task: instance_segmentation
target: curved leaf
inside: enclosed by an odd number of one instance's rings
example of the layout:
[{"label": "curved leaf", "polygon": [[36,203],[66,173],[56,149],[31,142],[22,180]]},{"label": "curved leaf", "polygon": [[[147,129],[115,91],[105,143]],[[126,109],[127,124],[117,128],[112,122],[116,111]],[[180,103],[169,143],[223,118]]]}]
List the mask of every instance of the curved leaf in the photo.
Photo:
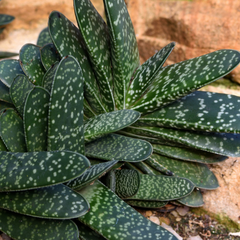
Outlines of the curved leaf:
[{"label": "curved leaf", "polygon": [[60,62],[55,62],[46,72],[43,77],[42,81],[42,85],[47,91],[51,92],[53,80],[54,80],[55,73],[58,67],[59,63]]},{"label": "curved leaf", "polygon": [[200,191],[196,189],[194,189],[193,192],[184,198],[179,199],[176,201],[184,205],[191,207],[200,207],[204,205],[203,199],[202,195]]},{"label": "curved leaf", "polygon": [[9,93],[9,88],[4,84],[0,81],[0,100],[8,103],[12,103],[12,100]]},{"label": "curved leaf", "polygon": [[167,202],[161,201],[149,201],[133,200],[124,200],[127,204],[132,206],[135,207],[147,209],[158,209],[163,207],[169,202],[165,201]]},{"label": "curved leaf", "polygon": [[12,22],[15,18],[16,17],[6,14],[0,14],[0,26],[8,24]]},{"label": "curved leaf", "polygon": [[40,33],[37,40],[37,45],[42,47],[43,46],[49,43],[52,43],[52,40],[49,33],[48,27],[47,27],[43,29]]}]

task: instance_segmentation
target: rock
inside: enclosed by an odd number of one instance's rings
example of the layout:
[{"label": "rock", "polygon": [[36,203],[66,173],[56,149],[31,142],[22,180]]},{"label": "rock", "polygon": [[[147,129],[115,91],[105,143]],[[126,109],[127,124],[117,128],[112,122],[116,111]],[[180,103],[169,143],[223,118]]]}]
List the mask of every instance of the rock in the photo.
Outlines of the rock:
[{"label": "rock", "polygon": [[189,207],[185,207],[187,206],[183,207],[178,207],[176,210],[180,216],[184,216],[188,213],[189,209]]},{"label": "rock", "polygon": [[202,238],[198,235],[196,236],[191,236],[188,238],[186,239],[189,240],[202,240]]},{"label": "rock", "polygon": [[146,211],[145,216],[146,217],[148,218],[149,217],[153,215],[152,211]]},{"label": "rock", "polygon": [[178,213],[175,211],[171,211],[171,213],[175,218],[179,217]]},{"label": "rock", "polygon": [[184,239],[177,233],[176,234],[176,230],[175,232],[172,227],[167,225],[164,223],[162,223],[161,226],[166,229],[174,235],[177,239],[182,240]]},{"label": "rock", "polygon": [[160,221],[158,217],[154,216],[150,216],[149,220],[153,222],[158,225],[160,225]]},{"label": "rock", "polygon": [[159,217],[160,223],[161,224],[162,223],[166,223],[164,224],[170,225],[171,222],[169,218],[165,217]]}]

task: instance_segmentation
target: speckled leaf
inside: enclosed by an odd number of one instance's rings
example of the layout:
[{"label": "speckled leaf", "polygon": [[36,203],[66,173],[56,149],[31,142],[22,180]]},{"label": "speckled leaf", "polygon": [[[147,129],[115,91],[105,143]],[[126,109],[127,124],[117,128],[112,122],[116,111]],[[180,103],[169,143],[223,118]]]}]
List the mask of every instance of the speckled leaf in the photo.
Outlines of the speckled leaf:
[{"label": "speckled leaf", "polygon": [[54,63],[49,69],[48,69],[44,75],[42,80],[42,84],[41,84],[47,91],[51,92],[53,80],[54,80],[55,73],[57,68],[59,64],[59,62]]},{"label": "speckled leaf", "polygon": [[2,139],[0,137],[0,151],[8,151]]},{"label": "speckled leaf", "polygon": [[203,197],[200,191],[195,188],[192,192],[192,193],[187,196],[184,198],[179,199],[176,201],[184,205],[191,207],[200,207],[204,205]]},{"label": "speckled leaf", "polygon": [[[63,184],[59,184],[54,186],[24,191],[19,191],[4,193],[0,193],[0,207],[14,212],[19,213],[30,216],[43,218],[60,219],[67,219],[76,218],[81,216],[87,213],[90,207],[87,201],[78,193],[72,190]],[[51,204],[45,204],[49,202]]]},{"label": "speckled leaf", "polygon": [[222,133],[217,133],[199,132],[180,130],[167,128],[153,127],[135,128],[137,127],[129,127],[127,128],[136,131],[140,135],[145,135],[151,137],[157,138],[182,144],[190,147],[209,152],[221,155],[237,157],[240,156],[240,134]]},{"label": "speckled leaf", "polygon": [[10,23],[15,19],[15,17],[10,15],[4,14],[0,14],[0,26],[9,24]]},{"label": "speckled leaf", "polygon": [[24,110],[24,127],[25,137],[27,149],[29,152],[40,151],[47,151],[47,139],[48,121],[49,101],[50,95],[48,91],[41,87],[36,87],[30,91],[26,99]]},{"label": "speckled leaf", "polygon": [[96,140],[90,143],[86,144],[85,148],[85,152],[86,156],[91,157],[107,160],[114,160],[134,162],[143,161],[151,155],[152,151],[152,145],[147,142],[143,140],[126,137],[121,135],[114,134],[111,134]]},{"label": "speckled leaf", "polygon": [[60,240],[78,240],[78,231],[76,226],[73,221],[67,220],[54,220],[42,219],[33,217],[25,216],[21,214],[14,213],[0,208],[0,229],[5,233],[11,237],[15,239],[30,240],[37,239]]},{"label": "speckled leaf", "polygon": [[116,111],[103,114],[102,114],[90,119],[84,123],[84,133],[85,141],[88,142],[92,141],[109,133],[118,131],[130,125],[136,121],[140,117],[140,113],[132,110],[123,109],[123,110]]},{"label": "speckled leaf", "polygon": [[22,69],[18,60],[12,59],[7,59],[0,61],[0,80],[8,87],[10,87],[14,79],[20,74],[24,74],[23,70]]},{"label": "speckled leaf", "polygon": [[82,38],[79,29],[62,14],[55,11],[50,14],[49,21],[49,32],[54,44],[62,58],[68,55],[71,55],[76,58],[82,68],[83,74],[85,80],[84,85],[84,95],[94,112],[98,114],[106,112],[105,108],[101,100],[100,95],[99,88],[95,79],[95,77],[89,62],[87,58],[87,54],[81,45]]},{"label": "speckled leaf", "polygon": [[45,69],[48,70],[55,62],[59,62],[61,59],[61,58],[58,52],[53,43],[48,43],[50,44],[43,45],[45,46],[40,49],[41,59],[42,63]]},{"label": "speckled leaf", "polygon": [[[133,196],[126,199],[130,199],[137,200],[160,201],[166,201],[180,198],[186,196],[192,192],[195,186],[194,185],[190,180],[183,178],[158,175],[156,176],[152,175],[140,174],[140,184],[138,192]],[[127,184],[124,186],[127,188]]]},{"label": "speckled leaf", "polygon": [[86,198],[89,203],[91,207],[89,212],[83,216],[79,218],[79,220],[90,227],[103,236],[108,240],[125,239],[138,239],[147,240],[151,239],[158,240],[176,240],[178,239],[165,229],[155,224],[148,220],[115,195],[112,191],[99,182],[95,182],[94,184],[88,187],[81,190],[80,193]]},{"label": "speckled leaf", "polygon": [[69,181],[81,175],[90,165],[88,159],[82,155],[74,152],[66,151],[57,151],[55,152],[28,152],[20,153],[4,152],[0,152],[0,166],[1,164],[0,173],[0,191],[13,191],[20,190],[31,189],[54,185],[64,182]]},{"label": "speckled leaf", "polygon": [[95,114],[86,100],[85,98],[84,101],[84,116],[86,119],[91,118],[96,116],[96,114]]},{"label": "speckled leaf", "polygon": [[8,103],[12,103],[12,100],[9,93],[9,88],[0,81],[0,100],[1,100]]},{"label": "speckled leaf", "polygon": [[105,11],[108,25],[109,29],[111,45],[111,55],[113,72],[114,82],[114,96],[116,103],[118,109],[125,109],[125,102],[126,92],[128,88],[133,74],[136,69],[140,64],[139,55],[136,38],[131,20],[126,7],[124,0],[114,1],[116,0],[104,0]]},{"label": "speckled leaf", "polygon": [[13,107],[15,106],[10,103],[5,102],[0,100],[0,112],[1,112],[8,108],[15,108]]},{"label": "speckled leaf", "polygon": [[14,80],[10,88],[10,95],[13,103],[20,115],[23,116],[24,106],[26,99],[27,96],[30,90],[31,91],[34,87],[35,85],[30,82],[27,76],[23,75],[18,75]]},{"label": "speckled leaf", "polygon": [[133,200],[125,200],[126,203],[134,207],[148,209],[158,209],[163,207],[169,202],[165,201],[149,201]]},{"label": "speckled leaf", "polygon": [[52,43],[52,40],[49,33],[48,28],[49,27],[47,27],[43,29],[40,33],[37,40],[37,45],[42,47],[43,46],[49,43]]},{"label": "speckled leaf", "polygon": [[199,150],[191,148],[187,148],[172,146],[153,144],[153,148],[155,153],[172,158],[182,160],[195,162],[199,162],[209,164],[217,163],[223,161],[227,159],[227,157],[225,156],[220,155]]},{"label": "speckled leaf", "polygon": [[113,81],[111,65],[110,50],[109,46],[110,42],[108,30],[106,25],[104,21],[100,15],[89,0],[85,1],[78,0],[74,0],[74,6],[75,14],[78,24],[83,40],[85,46],[88,53],[89,58],[92,64],[99,87],[101,93],[102,99],[105,105],[108,112],[114,111],[114,101],[112,89],[113,89]]},{"label": "speckled leaf", "polygon": [[155,175],[151,168],[149,168],[149,167],[145,162],[149,159],[147,159],[143,162],[137,162],[132,164],[137,167],[137,168],[141,170],[141,172],[145,173],[143,174]]},{"label": "speckled leaf", "polygon": [[137,69],[134,73],[132,77],[132,81],[127,92],[126,99],[126,108],[128,108],[138,100],[144,93],[151,84],[153,80],[156,75],[161,69],[167,58],[173,49],[176,43],[172,42],[159,51],[153,56],[150,58]]},{"label": "speckled leaf", "polygon": [[84,172],[81,176],[66,183],[67,186],[73,189],[80,189],[88,185],[94,181],[102,176],[112,168],[118,161],[107,161],[109,162],[105,162],[97,164],[92,166]]},{"label": "speckled leaf", "polygon": [[155,159],[155,160],[161,164],[166,168],[172,172],[173,172],[175,176],[187,178],[188,179],[194,183],[196,187],[204,189],[215,189],[219,187],[219,185],[217,179],[214,174],[210,171],[207,165],[200,163],[182,161],[182,160],[173,159],[155,154],[152,154],[151,158]]},{"label": "speckled leaf", "polygon": [[25,152],[26,150],[26,145],[24,135],[23,122],[19,115],[18,115],[14,109],[8,109],[2,113],[0,119],[0,134],[3,141],[8,150],[12,152]]},{"label": "speckled leaf", "polygon": [[33,44],[26,44],[21,48],[19,56],[20,60],[20,64],[24,72],[28,75],[32,82],[36,85],[41,85],[43,76],[44,76],[45,72],[45,70],[42,64],[41,59],[40,51],[40,47]]},{"label": "speckled leaf", "polygon": [[84,143],[83,110],[83,86],[84,80],[81,69],[76,59],[71,56],[62,59],[57,68],[53,83],[51,94],[49,110],[48,127],[48,150],[63,150],[67,149],[73,151],[84,154]]},{"label": "speckled leaf", "polygon": [[138,101],[134,105],[131,109],[133,109],[143,113],[151,112],[184,96],[219,78],[224,76],[230,72],[239,64],[240,60],[240,52],[233,50],[220,50],[192,59],[188,60],[172,65],[166,67],[161,70],[155,78],[151,86],[146,94]]},{"label": "speckled leaf", "polygon": [[149,126],[160,126],[176,128],[183,129],[204,131],[213,132],[223,132],[240,133],[240,110],[238,106],[240,105],[240,97],[238,97],[231,95],[216,93],[198,91],[190,94],[187,96],[165,107],[150,114],[146,115],[137,122],[142,125]]}]

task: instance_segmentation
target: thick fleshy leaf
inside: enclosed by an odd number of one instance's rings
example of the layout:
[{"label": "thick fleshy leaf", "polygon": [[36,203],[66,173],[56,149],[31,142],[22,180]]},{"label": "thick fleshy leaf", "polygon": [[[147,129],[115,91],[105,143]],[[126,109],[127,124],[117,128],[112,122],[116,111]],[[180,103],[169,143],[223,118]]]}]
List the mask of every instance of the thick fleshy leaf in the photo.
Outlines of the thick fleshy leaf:
[{"label": "thick fleshy leaf", "polygon": [[108,112],[114,111],[114,101],[112,89],[113,89],[113,81],[111,65],[110,50],[109,46],[110,42],[108,30],[106,25],[104,21],[100,15],[89,0],[85,1],[78,0],[74,0],[74,6],[75,14],[78,24],[83,40],[85,46],[88,53],[89,58],[92,64],[99,87],[101,93],[102,99],[105,105]]},{"label": "thick fleshy leaf", "polygon": [[147,159],[143,162],[137,162],[132,164],[137,167],[137,168],[141,170],[142,173],[151,175],[155,175],[151,168],[145,163],[149,158]]},{"label": "thick fleshy leaf", "polygon": [[118,161],[109,161],[101,163],[92,166],[84,172],[81,176],[66,183],[67,186],[73,189],[80,189],[88,185],[108,172]]},{"label": "thick fleshy leaf", "polygon": [[8,103],[12,103],[12,100],[9,93],[9,88],[4,84],[0,81],[0,100]]},{"label": "thick fleshy leaf", "polygon": [[84,133],[85,141],[88,142],[92,141],[109,133],[118,131],[130,125],[136,121],[140,117],[140,113],[137,112],[132,110],[123,109],[123,110],[116,111],[103,114],[97,116],[88,120],[84,123]]},{"label": "thick fleshy leaf", "polygon": [[2,59],[16,56],[18,55],[18,53],[12,52],[0,51],[0,59]]},{"label": "thick fleshy leaf", "polygon": [[221,132],[240,133],[240,110],[238,106],[240,105],[240,97],[224,94],[207,92],[197,91],[163,108],[145,116],[138,120],[138,124],[148,126],[155,126],[176,128],[183,129],[204,131],[213,132]]},{"label": "thick fleshy leaf", "polygon": [[188,60],[172,65],[166,67],[161,70],[155,78],[151,86],[148,91],[140,100],[135,103],[131,109],[137,110],[142,113],[152,112],[196,90],[207,84],[224,76],[230,72],[239,64],[240,60],[240,52],[233,50],[220,50],[192,59]]},{"label": "thick fleshy leaf", "polygon": [[41,59],[43,65],[46,70],[48,70],[55,62],[59,62],[61,59],[61,58],[58,52],[53,43],[48,43],[50,44],[46,44],[45,46],[40,49]]},{"label": "thick fleshy leaf", "polygon": [[179,199],[176,201],[184,205],[191,207],[200,207],[204,205],[203,198],[202,194],[201,194],[200,190],[194,189],[191,194],[190,194],[184,198]]},{"label": "thick fleshy leaf", "polygon": [[[140,177],[140,182],[137,193],[135,195],[127,197],[126,199],[142,200],[155,201],[166,201],[180,198],[186,196],[191,193],[195,186],[192,182],[187,179],[183,178],[175,177],[170,177],[158,175],[158,176],[142,174],[138,174],[138,177]],[[115,170],[116,180],[116,190],[119,183],[118,194],[123,195],[122,192],[126,192],[129,187],[131,186],[132,182],[137,182],[137,175],[131,176],[129,172],[136,170],[121,169],[123,170]],[[124,177],[121,173],[121,171],[126,171],[125,175],[127,176],[127,170],[129,175],[128,178],[135,178],[136,180],[132,179],[133,180],[124,181]],[[121,189],[121,194],[120,192]]]},{"label": "thick fleshy leaf", "polygon": [[155,154],[152,154],[151,158],[155,159],[158,162],[173,173],[174,173],[174,176],[182,177],[186,178],[190,180],[194,183],[196,187],[204,189],[215,189],[219,187],[219,185],[217,179],[214,174],[210,171],[206,164],[199,163],[182,161],[182,160],[173,159]]},{"label": "thick fleshy leaf", "polygon": [[49,33],[48,28],[49,27],[47,27],[43,29],[40,33],[37,40],[37,45],[42,47],[47,44],[50,43],[52,43],[52,40]]},{"label": "thick fleshy leaf", "polygon": [[86,198],[89,203],[91,207],[90,211],[86,214],[78,219],[86,225],[87,225],[100,234],[109,240],[124,239],[139,239],[146,240],[153,239],[158,240],[162,239],[171,240],[176,240],[178,239],[165,229],[155,224],[148,220],[139,213],[132,208],[118,197],[109,189],[99,182],[97,181],[92,185],[88,187],[81,190],[80,193]]},{"label": "thick fleshy leaf", "polygon": [[2,139],[0,137],[0,151],[7,151],[7,149]]},{"label": "thick fleshy leaf", "polygon": [[42,219],[33,217],[25,216],[21,214],[14,213],[0,208],[0,229],[5,233],[11,237],[15,239],[19,239],[30,240],[37,239],[60,240],[78,240],[78,231],[76,226],[73,221],[67,220],[54,220]]},{"label": "thick fleshy leaf", "polygon": [[41,60],[40,47],[33,44],[26,44],[21,48],[19,56],[20,60],[20,64],[23,70],[28,76],[35,85],[41,85],[43,76],[44,76],[45,72],[44,66],[42,64]]},{"label": "thick fleshy leaf", "polygon": [[151,155],[152,151],[152,145],[147,142],[143,140],[126,137],[121,135],[114,134],[110,134],[106,136],[98,139],[90,143],[86,144],[85,148],[85,152],[86,156],[110,161],[113,160],[125,161],[134,162],[143,161]]},{"label": "thick fleshy leaf", "polygon": [[10,15],[4,14],[0,14],[0,26],[8,24],[12,22],[15,18],[15,17]]},{"label": "thick fleshy leaf", "polygon": [[54,80],[55,73],[59,64],[59,62],[57,62],[53,64],[46,72],[43,77],[42,81],[42,85],[47,91],[51,92],[53,80]]},{"label": "thick fleshy leaf", "polygon": [[96,114],[95,114],[90,106],[86,100],[85,98],[84,100],[84,116],[86,119],[91,118],[96,116]]},{"label": "thick fleshy leaf", "polygon": [[25,152],[26,150],[26,145],[24,135],[23,121],[14,109],[7,109],[1,114],[0,121],[0,134],[3,141],[8,150],[12,152]]},{"label": "thick fleshy leaf", "polygon": [[24,106],[26,98],[30,90],[31,91],[34,87],[35,85],[30,82],[27,76],[23,75],[18,75],[14,80],[10,88],[10,95],[13,103],[20,115],[23,116]]},{"label": "thick fleshy leaf", "polygon": [[156,75],[161,69],[167,58],[173,49],[176,43],[172,42],[159,51],[153,56],[150,58],[137,69],[132,77],[132,81],[129,87],[126,97],[126,108],[128,108],[132,105],[145,93],[147,89],[151,84],[153,80]]},{"label": "thick fleshy leaf", "polygon": [[50,103],[49,109],[48,128],[48,150],[69,150],[84,154],[84,143],[83,110],[83,90],[84,78],[80,67],[76,59],[71,56],[62,59],[57,68],[52,87]]},{"label": "thick fleshy leaf", "polygon": [[12,59],[7,59],[0,61],[0,80],[8,87],[10,87],[14,79],[20,74],[24,74],[23,70],[22,69],[18,60]]},{"label": "thick fleshy leaf", "polygon": [[58,151],[54,152],[30,152],[20,153],[4,152],[0,152],[0,165],[2,166],[0,169],[0,191],[13,191],[20,190],[31,189],[54,185],[71,180],[81,175],[90,165],[88,159],[82,155],[74,152],[66,151]]},{"label": "thick fleshy leaf", "polygon": [[117,108],[120,109],[125,109],[125,102],[126,93],[130,83],[132,75],[136,69],[140,64],[139,55],[136,38],[131,20],[126,7],[124,0],[114,1],[116,0],[104,0],[105,11],[108,25],[109,29],[111,44],[111,55],[113,72],[114,84],[114,96]]},{"label": "thick fleshy leaf", "polygon": [[187,148],[172,146],[153,144],[153,148],[155,153],[172,158],[182,160],[195,162],[199,162],[208,164],[212,164],[217,163],[223,161],[227,159],[227,157],[225,156],[220,155],[199,150],[191,148]]},{"label": "thick fleshy leaf", "polygon": [[84,84],[84,91],[85,97],[90,105],[94,112],[98,113],[98,114],[106,112],[105,108],[101,100],[100,95],[99,88],[95,79],[95,77],[89,62],[87,58],[87,53],[83,48],[81,44],[82,38],[81,34],[78,28],[62,14],[55,11],[50,14],[49,21],[49,32],[54,44],[62,58],[68,55],[71,55],[76,58],[80,65],[82,69],[85,81]]},{"label": "thick fleshy leaf", "polygon": [[13,107],[15,106],[10,103],[5,102],[0,100],[0,112],[1,112],[8,108],[15,108]]},{"label": "thick fleshy leaf", "polygon": [[240,147],[239,149],[240,141],[240,134],[224,133],[217,133],[199,132],[180,130],[167,128],[153,127],[135,128],[137,127],[129,127],[126,129],[132,130],[140,135],[143,135],[151,137],[158,138],[161,140],[165,140],[182,144],[190,147],[209,152],[221,155],[237,157],[240,156]]},{"label": "thick fleshy leaf", "polygon": [[[75,192],[63,184],[59,184],[54,186],[24,191],[19,191],[4,193],[0,193],[0,207],[8,210],[30,216],[43,218],[60,219],[67,219],[76,218],[81,216],[87,213],[90,207],[88,203],[79,193]],[[45,204],[50,203],[52,204]]]},{"label": "thick fleshy leaf", "polygon": [[47,137],[48,123],[48,119],[49,103],[50,95],[48,91],[41,87],[36,87],[30,91],[26,99],[24,109],[24,117],[23,117],[25,137],[28,152],[47,151]]},{"label": "thick fleshy leaf", "polygon": [[133,200],[125,200],[126,203],[134,207],[142,208],[147,209],[158,209],[163,207],[168,203],[167,201],[163,202],[165,201],[149,201]]}]

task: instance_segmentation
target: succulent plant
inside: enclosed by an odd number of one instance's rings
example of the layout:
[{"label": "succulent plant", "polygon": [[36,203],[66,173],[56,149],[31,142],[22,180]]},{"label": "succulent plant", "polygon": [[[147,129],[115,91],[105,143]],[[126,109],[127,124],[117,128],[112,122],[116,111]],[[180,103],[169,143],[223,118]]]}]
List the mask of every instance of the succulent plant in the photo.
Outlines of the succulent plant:
[{"label": "succulent plant", "polygon": [[55,11],[50,14],[48,27],[41,32],[36,45],[26,44],[20,49],[19,60],[4,60],[0,62],[0,87],[1,93],[0,138],[1,155],[0,194],[0,229],[15,239],[110,239],[176,239],[173,235],[163,228],[150,222],[128,205],[149,208],[158,208],[165,205],[169,201],[194,207],[203,205],[200,189],[214,189],[218,187],[217,179],[206,165],[222,161],[228,156],[240,156],[239,123],[240,113],[238,107],[240,98],[229,95],[196,91],[201,87],[229,73],[240,61],[240,53],[234,50],[221,50],[193,59],[169,66],[162,66],[176,43],[169,44],[140,66],[137,44],[132,24],[124,1],[104,0],[107,25],[89,0],[74,0],[74,7],[79,29],[62,14]]}]

